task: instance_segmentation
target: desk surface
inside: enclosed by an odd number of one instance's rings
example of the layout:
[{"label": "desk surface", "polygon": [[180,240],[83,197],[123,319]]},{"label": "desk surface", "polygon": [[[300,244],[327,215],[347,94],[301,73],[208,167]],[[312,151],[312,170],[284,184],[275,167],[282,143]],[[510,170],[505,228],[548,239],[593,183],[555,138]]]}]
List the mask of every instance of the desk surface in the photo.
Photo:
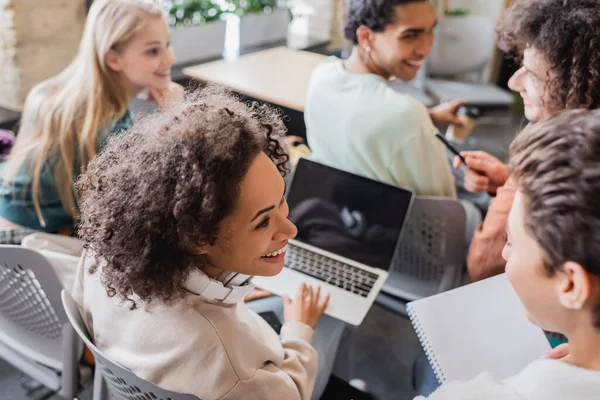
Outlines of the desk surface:
[{"label": "desk surface", "polygon": [[218,83],[242,94],[295,110],[303,112],[306,99],[306,94],[310,77],[313,70],[325,57],[319,54],[291,49],[286,47],[278,47],[249,54],[231,60],[222,60],[185,68],[183,71],[185,75],[201,81]]}]

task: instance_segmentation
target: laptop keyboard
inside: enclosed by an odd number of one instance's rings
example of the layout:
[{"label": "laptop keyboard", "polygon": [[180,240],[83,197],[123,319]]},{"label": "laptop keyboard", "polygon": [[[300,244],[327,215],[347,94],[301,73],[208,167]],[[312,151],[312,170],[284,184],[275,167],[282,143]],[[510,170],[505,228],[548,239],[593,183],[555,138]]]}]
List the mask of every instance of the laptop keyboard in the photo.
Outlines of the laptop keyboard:
[{"label": "laptop keyboard", "polygon": [[353,266],[310,251],[290,244],[289,243],[286,254],[285,267],[295,270],[322,281],[363,297],[367,297],[379,275]]}]

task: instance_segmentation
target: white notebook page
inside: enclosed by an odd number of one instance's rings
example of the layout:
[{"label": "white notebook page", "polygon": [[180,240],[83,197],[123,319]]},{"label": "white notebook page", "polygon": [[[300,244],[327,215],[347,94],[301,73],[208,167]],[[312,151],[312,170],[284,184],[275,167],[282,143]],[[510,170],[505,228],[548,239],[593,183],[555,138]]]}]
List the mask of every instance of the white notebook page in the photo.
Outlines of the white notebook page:
[{"label": "white notebook page", "polygon": [[410,303],[408,307],[411,319],[434,368],[441,382],[456,380],[469,380],[484,372],[492,372],[496,378],[505,378],[516,374],[532,361],[541,357],[551,348],[542,330],[527,319],[525,310],[504,274],[427,298]]}]

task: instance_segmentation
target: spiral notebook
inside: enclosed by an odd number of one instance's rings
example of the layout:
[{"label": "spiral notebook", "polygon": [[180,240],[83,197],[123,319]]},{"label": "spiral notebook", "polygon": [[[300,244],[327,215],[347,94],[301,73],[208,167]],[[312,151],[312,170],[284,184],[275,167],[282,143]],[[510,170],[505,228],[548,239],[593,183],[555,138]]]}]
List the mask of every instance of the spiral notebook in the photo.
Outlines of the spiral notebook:
[{"label": "spiral notebook", "polygon": [[528,320],[524,308],[505,275],[495,277],[427,298],[408,303],[407,311],[427,356],[440,383],[456,380],[469,380],[484,372],[492,372],[496,378],[502,379],[516,374],[531,362],[543,356],[551,347],[543,331]]}]

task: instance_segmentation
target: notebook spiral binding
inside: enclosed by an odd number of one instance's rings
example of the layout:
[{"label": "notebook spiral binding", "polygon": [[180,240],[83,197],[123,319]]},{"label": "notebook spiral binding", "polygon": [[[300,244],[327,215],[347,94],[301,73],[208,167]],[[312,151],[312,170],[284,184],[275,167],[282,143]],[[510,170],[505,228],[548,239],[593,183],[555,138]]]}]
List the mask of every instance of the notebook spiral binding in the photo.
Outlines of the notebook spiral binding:
[{"label": "notebook spiral binding", "polygon": [[439,383],[442,384],[447,380],[443,373],[434,355],[430,344],[422,329],[422,327],[413,309],[409,303],[406,308],[409,318],[414,328],[418,338],[425,352],[425,354],[430,364]]}]

